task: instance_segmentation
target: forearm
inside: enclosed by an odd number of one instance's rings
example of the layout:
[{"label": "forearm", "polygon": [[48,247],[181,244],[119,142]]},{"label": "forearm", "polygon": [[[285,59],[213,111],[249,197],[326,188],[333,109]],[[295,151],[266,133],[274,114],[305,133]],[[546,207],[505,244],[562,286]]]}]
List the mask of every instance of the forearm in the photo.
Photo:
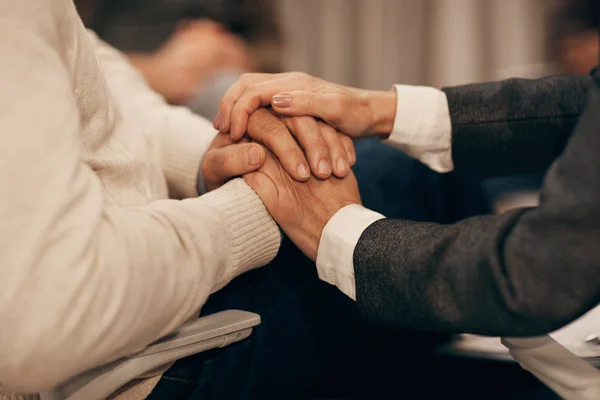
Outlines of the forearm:
[{"label": "forearm", "polygon": [[[14,249],[23,248],[30,258],[11,250],[4,265],[3,281],[9,290],[3,297],[0,318],[4,327],[0,342],[0,375],[5,383],[21,389],[38,390],[58,383],[85,370],[135,352],[170,332],[198,312],[210,293],[222,287],[238,274],[271,261],[277,251],[279,234],[274,223],[253,191],[242,180],[237,180],[220,189],[200,198],[181,201],[169,200],[155,202],[145,207],[130,209],[102,207],[102,189],[98,184],[82,189],[77,199],[47,233],[40,236],[33,232],[28,239],[11,244],[9,238],[3,237],[4,243]],[[44,217],[30,211],[31,217],[43,221]]]},{"label": "forearm", "polygon": [[[554,241],[538,233],[524,236],[519,220],[534,211],[522,210],[498,216],[477,217],[455,225],[428,224],[405,221],[384,220],[376,222],[365,231],[356,249],[354,258],[357,302],[364,312],[371,317],[391,324],[441,332],[456,333],[464,332],[497,336],[533,336],[556,330],[581,315],[599,301],[596,289],[599,282],[589,276],[592,266],[586,257],[595,252],[590,239],[585,239],[577,253],[562,251]],[[567,230],[567,226],[552,226],[554,230]],[[598,232],[577,235],[578,240]],[[570,231],[564,235],[576,235]],[[375,242],[381,243],[374,249]]]},{"label": "forearm", "polygon": [[545,176],[540,204],[537,208],[515,210],[499,215],[474,217],[451,225],[445,225],[396,220],[379,220],[364,231],[354,252],[357,301],[367,314],[389,323],[439,331],[476,333],[497,336],[532,336],[554,331],[581,315],[600,302],[600,276],[597,272],[600,250],[596,242],[600,234],[600,220],[597,153],[600,148],[599,122],[600,90],[596,87],[589,91],[589,104],[567,146]]},{"label": "forearm", "polygon": [[396,85],[395,92],[361,91],[373,119],[365,135],[382,137],[386,143],[421,161],[438,172],[446,172],[455,169],[462,174],[477,178],[524,173],[543,173],[562,152],[586,104],[589,77],[573,76],[560,76],[534,80],[514,79],[505,81],[446,88],[442,91],[427,87]]},{"label": "forearm", "polygon": [[452,155],[456,172],[477,178],[525,173],[544,173],[549,166],[562,152],[586,104],[588,85],[591,81],[589,77],[581,76],[559,76],[534,80],[516,79],[497,82],[468,85],[443,89],[447,97],[452,125]]}]

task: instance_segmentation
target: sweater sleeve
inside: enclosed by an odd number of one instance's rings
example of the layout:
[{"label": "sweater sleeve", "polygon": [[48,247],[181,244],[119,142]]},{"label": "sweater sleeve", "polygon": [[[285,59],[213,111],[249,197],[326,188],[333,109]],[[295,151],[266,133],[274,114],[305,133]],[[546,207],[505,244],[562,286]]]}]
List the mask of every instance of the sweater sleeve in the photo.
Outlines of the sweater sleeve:
[{"label": "sweater sleeve", "polygon": [[84,37],[84,33],[71,32],[79,23],[71,1],[32,0],[27,2],[11,1],[0,2],[0,76],[4,77],[0,97],[0,163],[0,221],[0,282],[0,382],[11,389],[34,392],[54,386],[83,371],[137,351],[176,328],[197,312],[210,294],[244,271],[267,263],[277,252],[280,238],[278,229],[255,193],[241,180],[234,180],[220,189],[199,198],[183,200],[163,200],[133,208],[109,206],[100,178],[84,161],[79,109],[75,100],[68,66],[73,52],[59,50]]},{"label": "sweater sleeve", "polygon": [[92,31],[87,32],[94,46],[95,52],[100,62],[113,97],[118,100],[121,110],[129,117],[133,118],[148,134],[158,154],[172,198],[185,198],[197,196],[197,180],[201,159],[209,147],[217,132],[210,121],[193,113],[186,107],[169,105],[162,96],[152,90],[147,84],[142,74],[133,67],[122,53],[99,39]]}]

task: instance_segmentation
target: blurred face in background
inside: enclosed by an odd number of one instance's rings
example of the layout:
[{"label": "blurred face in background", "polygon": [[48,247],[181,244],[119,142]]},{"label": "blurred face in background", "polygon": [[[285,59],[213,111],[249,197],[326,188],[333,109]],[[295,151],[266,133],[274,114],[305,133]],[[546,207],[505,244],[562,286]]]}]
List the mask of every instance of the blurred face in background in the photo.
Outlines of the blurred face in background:
[{"label": "blurred face in background", "polygon": [[600,0],[554,0],[553,14],[550,21],[551,43],[558,62],[564,72],[575,74],[588,74],[592,68],[598,64],[600,51],[599,29],[600,25]]},{"label": "blurred face in background", "polygon": [[592,68],[598,64],[600,51],[600,41],[598,31],[592,30],[572,34],[559,40],[557,48],[560,63],[563,70],[568,73],[579,74],[588,74]]}]

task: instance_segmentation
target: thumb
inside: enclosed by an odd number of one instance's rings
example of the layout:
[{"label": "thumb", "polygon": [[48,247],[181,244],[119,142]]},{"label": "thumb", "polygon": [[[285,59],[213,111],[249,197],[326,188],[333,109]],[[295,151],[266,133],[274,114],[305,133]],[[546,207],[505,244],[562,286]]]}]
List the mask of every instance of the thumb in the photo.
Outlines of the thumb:
[{"label": "thumb", "polygon": [[205,163],[204,170],[212,172],[212,179],[219,182],[224,182],[234,177],[240,176],[257,170],[264,164],[266,157],[265,149],[261,145],[254,143],[240,143],[213,150],[210,157]]},{"label": "thumb", "polygon": [[281,177],[277,163],[272,156],[268,156],[263,166],[260,170],[244,175],[243,177],[246,182],[255,192],[264,204],[267,209],[274,217],[277,213],[278,197],[278,191],[277,187],[281,184],[279,177]]},{"label": "thumb", "polygon": [[291,91],[279,93],[273,96],[271,101],[272,107],[278,114],[289,116],[311,116],[319,118],[328,122],[338,121],[343,118],[342,112],[344,111],[343,103],[344,101],[343,96],[337,93],[317,93],[310,91]]}]

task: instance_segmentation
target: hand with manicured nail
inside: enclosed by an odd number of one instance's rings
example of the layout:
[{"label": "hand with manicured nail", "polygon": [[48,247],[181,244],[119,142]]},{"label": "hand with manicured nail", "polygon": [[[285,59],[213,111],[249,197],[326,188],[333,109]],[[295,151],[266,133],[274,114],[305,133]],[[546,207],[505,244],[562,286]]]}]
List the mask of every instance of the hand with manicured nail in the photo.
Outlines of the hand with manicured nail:
[{"label": "hand with manicured nail", "polygon": [[279,117],[266,108],[259,108],[250,116],[244,138],[248,138],[263,145],[273,153],[290,176],[299,181],[305,181],[310,178],[311,174],[321,179],[328,179],[332,174],[338,177],[346,177],[350,172],[350,167],[354,165],[356,159],[354,146],[352,140],[345,135],[339,133],[326,124],[317,121],[312,117]]},{"label": "hand with manicured nail", "polygon": [[338,131],[356,139],[368,136],[386,136],[390,134],[394,124],[396,109],[396,92],[362,90],[328,82],[303,73],[293,72],[278,74],[245,74],[230,88],[221,101],[219,116],[214,121],[215,127],[222,132],[229,132],[234,140],[241,138],[247,129],[249,116],[260,107],[271,106],[276,113],[286,116],[311,116],[321,119]]}]

